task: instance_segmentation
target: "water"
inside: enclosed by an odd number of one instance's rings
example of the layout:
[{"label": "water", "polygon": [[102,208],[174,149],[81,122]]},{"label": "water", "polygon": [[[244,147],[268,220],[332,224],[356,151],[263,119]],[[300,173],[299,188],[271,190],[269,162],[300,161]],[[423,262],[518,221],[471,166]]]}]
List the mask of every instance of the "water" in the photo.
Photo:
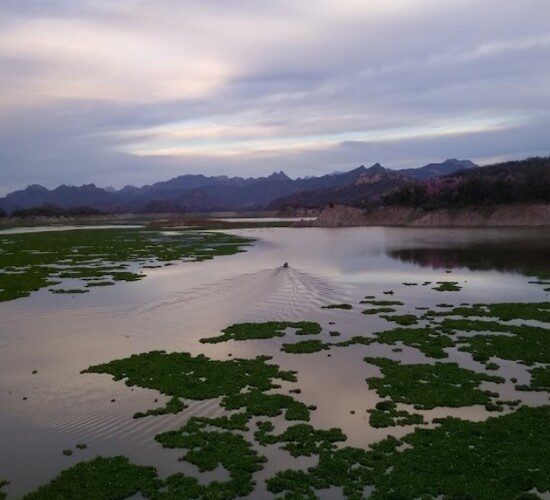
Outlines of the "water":
[{"label": "water", "polygon": [[[365,377],[380,374],[377,368],[363,362],[364,356],[379,355],[416,362],[434,362],[414,349],[404,347],[403,353],[393,353],[390,346],[356,346],[343,348],[307,355],[281,354],[281,343],[295,340],[291,338],[200,345],[199,338],[218,335],[221,329],[235,322],[275,320],[317,320],[326,332],[318,338],[328,341],[328,330],[340,330],[339,340],[393,327],[380,318],[360,314],[359,300],[366,295],[388,298],[381,293],[390,289],[396,293],[390,298],[406,302],[400,313],[415,312],[415,306],[432,306],[441,302],[549,301],[550,295],[522,273],[549,268],[550,231],[537,229],[455,229],[369,228],[326,229],[316,228],[268,228],[232,231],[259,240],[245,253],[146,271],[148,277],[140,282],[122,283],[80,295],[53,295],[45,289],[17,301],[0,303],[0,476],[11,481],[5,491],[16,497],[48,481],[61,470],[98,455],[127,455],[134,463],[157,466],[160,476],[179,471],[197,474],[193,466],[177,461],[180,451],[163,449],[153,440],[156,433],[176,428],[193,415],[221,416],[222,412],[217,401],[192,402],[182,414],[133,420],[132,413],[161,405],[164,400],[156,391],[129,388],[105,375],[79,374],[90,365],[154,349],[203,353],[217,359],[271,354],[282,369],[298,370],[299,400],[319,407],[312,414],[312,425],[321,428],[340,427],[348,437],[348,445],[365,446],[390,434],[400,437],[412,428],[373,429],[369,426],[367,412],[380,398],[365,384]],[[255,475],[258,485],[255,497],[267,496],[262,480],[280,469],[306,467],[315,459],[293,459],[283,451],[273,451],[265,470]],[[425,412],[426,416],[456,415],[476,420],[487,418],[488,412],[481,406],[453,409],[442,408]],[[458,281],[464,288],[458,293],[440,293],[427,286],[402,286],[403,282],[444,281]],[[546,393],[516,393],[512,385],[498,386],[503,399],[521,398],[535,405],[548,401]],[[525,366],[501,361],[499,373],[517,377],[519,385],[529,381]],[[464,353],[452,349],[448,359],[482,372],[483,367]],[[322,304],[352,302],[354,311],[324,310]],[[89,447],[66,458],[61,450],[85,442]],[[212,473],[199,476],[212,479]]]}]

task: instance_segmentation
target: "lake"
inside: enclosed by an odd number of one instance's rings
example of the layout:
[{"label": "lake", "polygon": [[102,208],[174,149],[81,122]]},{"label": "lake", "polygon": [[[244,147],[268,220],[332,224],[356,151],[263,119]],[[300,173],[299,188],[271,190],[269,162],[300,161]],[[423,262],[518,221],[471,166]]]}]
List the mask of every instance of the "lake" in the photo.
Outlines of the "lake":
[{"label": "lake", "polygon": [[[194,466],[178,460],[182,450],[161,448],[154,435],[183,425],[191,415],[215,417],[225,414],[217,399],[186,402],[190,407],[178,414],[133,419],[131,415],[168,399],[154,390],[126,386],[107,375],[79,373],[89,366],[152,350],[183,351],[216,359],[243,358],[267,355],[284,370],[296,370],[301,394],[295,398],[315,406],[310,423],[317,428],[341,428],[350,446],[365,447],[389,435],[399,437],[412,431],[411,427],[372,428],[368,412],[381,398],[364,380],[380,374],[380,369],[362,360],[366,356],[380,356],[412,363],[434,363],[414,347],[377,344],[352,346],[305,354],[281,353],[281,346],[292,337],[200,344],[199,339],[219,335],[221,330],[234,323],[272,321],[316,321],[323,327],[322,341],[331,341],[328,331],[340,331],[339,341],[395,327],[379,315],[360,314],[365,306],[358,303],[367,295],[404,302],[398,314],[420,314],[418,307],[436,308],[439,303],[537,302],[548,301],[550,294],[528,274],[550,270],[550,231],[543,229],[433,229],[368,227],[333,229],[311,228],[272,228],[225,231],[257,240],[245,252],[200,262],[182,262],[169,267],[145,270],[145,280],[118,284],[79,295],[54,295],[44,288],[26,298],[0,303],[0,476],[11,483],[4,490],[15,498],[47,482],[61,470],[99,455],[125,455],[135,464],[154,465],[162,477],[182,470],[206,481],[225,478],[223,469],[199,474]],[[506,384],[483,382],[483,388],[499,391],[501,399],[518,399],[534,406],[548,403],[547,392],[518,392],[508,378],[516,378],[519,384],[529,384],[528,366],[503,359],[494,374],[507,378]],[[285,468],[304,468],[315,463],[315,457],[293,457],[277,448],[260,451],[269,458],[264,469],[254,475],[257,485],[252,497],[266,498],[265,479]],[[426,418],[453,415],[479,422],[492,414],[481,404],[455,408],[442,407],[421,411]],[[482,371],[484,366],[453,346],[446,360],[475,371]],[[437,281],[454,281],[462,288],[458,293],[433,290]],[[61,452],[75,443],[86,443],[87,448],[68,457]],[[321,308],[329,304],[352,304],[351,310]],[[338,490],[330,489],[318,493],[328,498],[342,495]],[[278,427],[285,423],[281,415],[273,420]]]}]

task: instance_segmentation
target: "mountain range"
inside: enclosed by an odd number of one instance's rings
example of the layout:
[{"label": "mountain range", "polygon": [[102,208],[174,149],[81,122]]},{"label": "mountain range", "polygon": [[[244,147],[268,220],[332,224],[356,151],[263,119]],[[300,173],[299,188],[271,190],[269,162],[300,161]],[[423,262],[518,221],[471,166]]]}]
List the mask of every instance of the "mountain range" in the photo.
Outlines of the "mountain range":
[{"label": "mountain range", "polygon": [[451,159],[440,163],[432,163],[423,167],[400,170],[391,170],[376,164],[369,168],[362,166],[347,172],[328,174],[323,176],[292,179],[283,172],[276,172],[267,177],[251,178],[221,176],[183,175],[164,181],[140,187],[128,185],[119,190],[98,187],[93,184],[74,186],[63,185],[51,190],[39,185],[31,185],[22,190],[15,191],[0,199],[0,208],[9,213],[22,209],[47,205],[53,205],[63,208],[87,207],[110,212],[147,212],[151,213],[172,212],[206,212],[210,211],[276,209],[291,205],[321,207],[325,204],[335,201],[342,203],[356,204],[359,199],[368,200],[375,199],[411,182],[423,181],[462,170],[477,167],[472,161]]}]

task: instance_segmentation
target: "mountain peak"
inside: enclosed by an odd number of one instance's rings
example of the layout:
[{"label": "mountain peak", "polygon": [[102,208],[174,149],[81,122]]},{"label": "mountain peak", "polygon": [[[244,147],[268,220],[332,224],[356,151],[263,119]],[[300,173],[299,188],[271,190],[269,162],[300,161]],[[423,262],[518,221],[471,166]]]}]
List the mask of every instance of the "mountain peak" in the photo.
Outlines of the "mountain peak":
[{"label": "mountain peak", "polygon": [[28,185],[25,189],[25,191],[40,192],[48,192],[49,190],[43,186],[39,184],[31,184],[33,185]]},{"label": "mountain peak", "polygon": [[373,174],[385,172],[387,170],[381,164],[377,162],[367,169],[366,170],[369,174]]},{"label": "mountain peak", "polygon": [[266,177],[269,179],[278,180],[290,180],[290,179],[282,170],[278,172],[273,172],[270,176]]}]

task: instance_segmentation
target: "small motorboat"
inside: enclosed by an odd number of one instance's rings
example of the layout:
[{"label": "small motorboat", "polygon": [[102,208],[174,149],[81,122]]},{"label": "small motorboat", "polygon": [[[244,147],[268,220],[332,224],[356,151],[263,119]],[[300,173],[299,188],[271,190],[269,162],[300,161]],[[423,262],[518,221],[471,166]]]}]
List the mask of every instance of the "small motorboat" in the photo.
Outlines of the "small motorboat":
[{"label": "small motorboat", "polygon": [[288,262],[285,262],[283,265],[284,268],[288,268],[289,267]]}]

